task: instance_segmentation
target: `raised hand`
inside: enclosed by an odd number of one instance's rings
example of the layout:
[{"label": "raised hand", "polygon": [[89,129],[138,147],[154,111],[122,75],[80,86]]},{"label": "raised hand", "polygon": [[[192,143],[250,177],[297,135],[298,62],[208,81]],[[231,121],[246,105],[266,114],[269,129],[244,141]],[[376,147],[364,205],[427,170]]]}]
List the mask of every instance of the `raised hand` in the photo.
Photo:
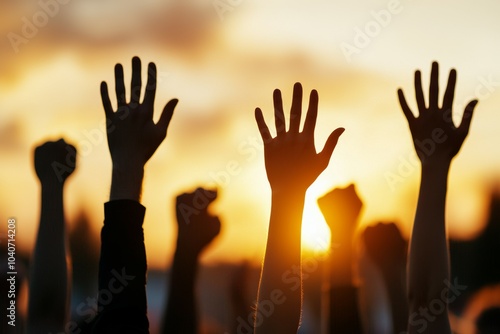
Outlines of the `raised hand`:
[{"label": "raised hand", "polygon": [[[291,286],[288,276],[292,274],[291,268],[301,268],[301,224],[306,190],[328,165],[330,159],[339,137],[345,129],[339,128],[332,132],[327,141],[324,148],[320,153],[316,153],[314,141],[314,132],[318,110],[318,94],[314,89],[311,93],[308,109],[302,133],[300,127],[302,108],[302,86],[297,82],[294,87],[289,128],[287,132],[286,127],[280,90],[274,90],[274,100],[276,136],[272,137],[259,108],[255,109],[255,116],[264,144],[265,165],[272,192],[271,212],[267,244],[257,299],[257,310],[254,323],[255,333],[296,333],[300,322],[301,308],[301,277]],[[280,304],[269,317],[263,317],[259,310],[271,299],[279,295],[283,296],[273,301]]]},{"label": "raised hand", "polygon": [[123,77],[123,69],[120,63],[115,66],[115,75],[118,110],[114,112],[109,98],[107,84],[102,81],[101,86],[101,95],[107,121],[107,135],[109,148],[113,165],[112,181],[110,195],[110,200],[127,199],[139,201],[144,173],[144,166],[164,139],[175,107],[178,101],[177,99],[170,100],[164,108],[159,121],[155,124],[153,120],[154,104],[156,89],[156,67],[154,63],[150,63],[148,69],[148,79],[143,102],[139,102],[142,88],[141,71],[141,60],[137,57],[133,57],[132,64],[131,97],[129,102],[126,101],[126,92]]},{"label": "raised hand", "polygon": [[[407,104],[400,88],[398,93],[402,109],[408,121],[416,150],[422,164],[420,189],[410,245],[408,271],[409,314],[414,314],[447,293],[450,274],[449,269],[449,253],[446,233],[445,218],[445,210],[448,176],[449,170],[453,157],[458,153],[468,133],[471,120],[477,100],[470,101],[465,109],[460,125],[456,127],[452,120],[452,108],[456,79],[456,70],[451,71],[441,108],[438,104],[439,87],[438,82],[438,65],[435,61],[432,66],[428,105],[426,108],[421,85],[421,74],[417,70],[415,74],[415,84],[416,98],[419,111],[418,117],[414,116]],[[430,333],[452,333],[447,311],[436,314],[434,321],[422,324],[409,317],[408,328],[410,333],[419,333],[426,330]]]},{"label": "raised hand", "polygon": [[336,188],[329,192],[329,193],[318,199],[318,204],[332,233],[332,245],[348,241],[350,246],[351,239],[354,233],[363,204],[356,191],[354,184],[351,184],[345,188]]},{"label": "raised hand", "polygon": [[201,252],[220,232],[221,224],[219,218],[211,215],[208,211],[208,207],[217,197],[217,191],[203,189],[198,187],[193,193],[186,193],[178,196],[176,200],[176,212],[178,228],[178,247],[188,248],[197,253]]},{"label": "raised hand", "polygon": [[143,101],[140,101],[142,88],[141,69],[141,60],[136,56],[132,60],[132,74],[130,100],[127,101],[122,67],[119,63],[115,67],[115,88],[117,100],[117,109],[114,113],[109,97],[107,83],[101,82],[101,96],[107,122],[107,139],[112,161],[112,177],[109,203],[105,203],[105,219],[101,234],[101,254],[99,272],[99,289],[105,289],[117,279],[112,275],[116,272],[128,273],[127,277],[135,278],[127,284],[127,288],[120,292],[120,297],[107,300],[99,297],[98,304],[100,310],[94,328],[95,333],[125,332],[133,330],[140,332],[149,332],[149,322],[147,317],[146,282],[147,263],[142,225],[144,221],[145,208],[139,203],[144,175],[144,166],[164,139],[178,99],[169,100],[156,124],[153,119],[156,88],[156,66],[151,62],[148,67],[148,78]]},{"label": "raised hand", "polygon": [[156,88],[156,67],[154,63],[148,63],[148,79],[142,104],[140,100],[142,87],[141,72],[141,60],[137,57],[133,57],[132,64],[131,97],[127,103],[122,64],[115,65],[115,87],[118,107],[115,113],[110,101],[106,82],[101,82],[101,95],[107,121],[108,131],[107,130],[108,144],[114,166],[124,164],[142,168],[159,146],[166,136],[168,126],[178,99],[173,99],[168,102],[163,110],[158,123],[154,123],[153,119]]},{"label": "raised hand", "polygon": [[58,183],[62,186],[66,180],[73,172],[76,166],[76,150],[74,146],[66,143],[63,139],[60,139],[56,142],[47,142],[37,147],[34,153],[34,165],[36,173],[41,183],[51,183],[56,184]]},{"label": "raised hand", "polygon": [[437,62],[433,62],[432,66],[429,93],[429,101],[427,107],[425,101],[421,81],[421,72],[417,70],[415,73],[415,93],[419,114],[416,118],[408,105],[401,89],[398,90],[398,95],[402,110],[408,121],[414,144],[419,159],[424,163],[428,161],[439,160],[451,161],[454,156],[458,153],[468,133],[474,109],[478,102],[477,100],[473,100],[468,103],[464,111],[460,125],[456,127],[452,119],[452,109],[456,80],[456,70],[451,69],[441,108],[438,101],[439,93],[439,67]]},{"label": "raised hand", "polygon": [[311,91],[308,111],[302,132],[299,131],[302,111],[302,86],[297,82],[294,86],[292,105],[290,115],[290,128],[286,130],[281,93],[279,89],[275,90],[273,95],[275,114],[276,136],[272,137],[269,129],[265,122],[260,108],[256,108],[255,113],[256,120],[264,143],[264,149],[266,168],[268,179],[273,190],[285,190],[296,189],[305,191],[315,180],[328,165],[330,158],[340,136],[345,129],[339,128],[332,132],[327,141],[324,148],[320,153],[316,153],[314,141],[314,136],[318,107],[318,94],[316,90]]}]

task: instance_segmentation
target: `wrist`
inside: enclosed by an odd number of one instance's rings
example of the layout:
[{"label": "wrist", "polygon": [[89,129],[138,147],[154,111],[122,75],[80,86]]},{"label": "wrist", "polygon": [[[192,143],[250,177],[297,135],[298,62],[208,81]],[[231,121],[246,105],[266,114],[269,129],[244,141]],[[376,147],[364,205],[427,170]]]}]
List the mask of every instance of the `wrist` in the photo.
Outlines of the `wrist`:
[{"label": "wrist", "polygon": [[58,195],[58,194],[62,195],[64,186],[64,181],[60,182],[56,180],[52,180],[52,181],[40,181],[42,193],[50,193],[53,195]]},{"label": "wrist", "polygon": [[389,263],[387,264],[383,263],[385,264],[380,264],[380,268],[383,276],[388,280],[395,281],[399,280],[405,276],[406,274],[406,264],[404,263]]},{"label": "wrist", "polygon": [[330,279],[330,283],[332,287],[338,287],[351,286],[353,283],[352,262],[345,259],[331,259],[330,264],[330,273],[331,271]]},{"label": "wrist", "polygon": [[174,259],[179,260],[179,263],[183,266],[196,266],[197,264],[200,252],[199,252],[188,245],[178,240],[174,256]]},{"label": "wrist", "polygon": [[142,184],[144,175],[144,171],[143,166],[139,167],[127,166],[121,165],[117,165],[113,162],[112,177],[110,196],[110,200],[130,199],[131,200],[140,201],[140,196],[142,188]]},{"label": "wrist", "polygon": [[133,172],[137,173],[138,172],[143,171],[144,167],[145,164],[137,161],[136,160],[129,157],[125,159],[112,159],[112,168],[113,172],[118,171],[131,172],[129,173]]},{"label": "wrist", "polygon": [[304,201],[307,188],[306,189],[291,187],[275,187],[271,189],[272,197],[272,199],[279,199],[284,198],[288,200],[286,201]]},{"label": "wrist", "polygon": [[451,165],[452,158],[450,158],[442,156],[438,156],[434,157],[429,157],[426,159],[421,160],[422,169],[441,170],[443,170],[448,171]]},{"label": "wrist", "polygon": [[343,245],[347,244],[351,245],[356,231],[357,225],[357,219],[344,219],[341,214],[340,214],[332,218],[330,217],[326,221],[332,235],[331,240],[332,244]]},{"label": "wrist", "polygon": [[422,163],[422,171],[421,169],[422,180],[426,180],[432,182],[439,182],[442,180],[447,180],[451,164],[450,165],[451,161],[447,162],[443,161],[437,161],[427,161],[426,163]]}]

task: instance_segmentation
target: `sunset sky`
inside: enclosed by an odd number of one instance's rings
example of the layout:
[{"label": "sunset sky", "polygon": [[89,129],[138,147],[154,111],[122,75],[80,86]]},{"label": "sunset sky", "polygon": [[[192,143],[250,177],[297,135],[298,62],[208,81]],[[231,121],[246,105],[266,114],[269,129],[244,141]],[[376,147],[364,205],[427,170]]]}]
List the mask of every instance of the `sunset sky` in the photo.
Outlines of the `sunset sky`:
[{"label": "sunset sky", "polygon": [[[454,113],[458,121],[467,102],[476,96],[480,99],[465,146],[453,163],[448,194],[448,226],[451,234],[465,239],[479,232],[484,223],[484,211],[489,193],[498,183],[500,162],[500,36],[499,3],[493,0],[461,1],[402,0],[398,1],[298,0],[141,0],[57,0],[0,1],[0,185],[0,221],[6,226],[8,217],[16,217],[18,247],[32,249],[38,224],[40,190],[32,165],[33,146],[63,137],[79,149],[77,170],[65,186],[66,217],[70,223],[82,209],[90,212],[96,235],[102,226],[104,202],[108,201],[111,171],[111,162],[102,123],[104,118],[99,92],[100,81],[114,85],[113,68],[118,61],[124,65],[126,80],[130,81],[132,56],[138,55],[144,63],[155,61],[158,71],[155,120],[171,97],[179,99],[166,139],[146,166],[142,203],[147,209],[144,226],[149,266],[162,268],[169,264],[175,241],[174,196],[199,186],[218,187],[220,196],[211,211],[220,216],[223,226],[221,235],[205,255],[204,261],[235,261],[245,258],[260,262],[265,246],[270,206],[270,190],[265,173],[262,144],[254,118],[254,107],[261,107],[268,123],[273,123],[272,91],[281,88],[286,111],[290,108],[293,83],[302,82],[305,94],[317,88],[320,100],[316,139],[317,150],[321,150],[330,132],[340,126],[346,128],[327,168],[309,190],[304,231],[306,247],[316,247],[329,232],[314,202],[331,188],[355,183],[365,205],[361,226],[381,220],[395,220],[408,237],[417,199],[419,172],[407,123],[398,104],[396,89],[402,87],[414,110],[413,70],[421,68],[424,87],[428,87],[431,61],[439,61],[441,88],[445,85],[449,69],[457,68],[458,74]],[[228,165],[238,165],[229,175]]]}]

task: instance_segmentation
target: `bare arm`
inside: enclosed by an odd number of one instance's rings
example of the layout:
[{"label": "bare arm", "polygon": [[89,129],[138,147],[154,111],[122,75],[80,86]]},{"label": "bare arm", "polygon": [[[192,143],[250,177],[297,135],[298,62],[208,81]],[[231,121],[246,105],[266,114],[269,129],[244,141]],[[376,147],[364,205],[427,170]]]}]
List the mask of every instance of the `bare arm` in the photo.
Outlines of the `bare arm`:
[{"label": "bare arm", "polygon": [[277,134],[273,139],[264,120],[261,109],[257,108],[255,115],[264,144],[266,171],[272,190],[271,211],[267,244],[258,293],[256,317],[254,327],[254,333],[296,333],[300,322],[302,282],[301,275],[301,225],[305,194],[307,189],[327,166],[338,139],[344,129],[340,128],[334,131],[328,139],[322,152],[316,153],[314,142],[314,131],[317,117],[318,95],[314,89],[311,93],[308,110],[303,131],[299,133],[302,104],[302,87],[298,82],[294,87],[293,98],[290,116],[290,128],[286,130],[281,94],[280,90],[275,90],[274,96],[275,121]]},{"label": "bare arm", "polygon": [[[451,333],[447,309],[446,296],[450,276],[449,265],[448,246],[445,223],[445,206],[448,174],[452,159],[459,151],[468,133],[473,111],[478,100],[471,101],[465,109],[460,126],[456,127],[451,119],[456,79],[456,70],[451,70],[441,108],[438,104],[439,89],[438,80],[438,63],[433,63],[432,67],[428,106],[425,105],[422,89],[420,71],[415,72],[415,90],[419,114],[416,118],[406,103],[402,90],[398,91],[401,107],[408,121],[416,151],[422,165],[420,189],[413,230],[410,243],[409,260],[409,284],[408,289],[410,313],[409,322],[409,333],[416,333],[424,330],[428,333]],[[441,300],[445,305],[445,310],[429,316],[425,322],[419,322],[418,315],[422,313],[422,309],[428,309],[431,302]]]},{"label": "bare arm", "polygon": [[31,268],[30,291],[28,311],[27,328],[29,333],[63,332],[69,315],[69,297],[70,289],[68,263],[69,255],[66,251],[67,238],[64,215],[63,196],[63,190],[66,179],[75,169],[76,151],[74,147],[66,143],[62,139],[56,142],[47,142],[35,149],[34,159],[35,169],[41,185],[41,208],[40,221]]},{"label": "bare arm", "polygon": [[367,227],[363,233],[363,241],[367,252],[370,258],[378,267],[382,275],[387,293],[391,309],[393,333],[398,334],[406,331],[408,324],[408,304],[406,290],[406,270],[407,244],[401,235],[400,231],[394,223],[378,223],[377,225]]},{"label": "bare arm", "polygon": [[329,333],[361,333],[362,331],[358,305],[358,289],[354,286],[352,276],[352,265],[355,260],[353,249],[353,238],[357,225],[362,207],[362,202],[356,192],[354,183],[345,188],[336,188],[324,196],[318,199],[318,203],[328,225],[331,231],[331,245],[329,262],[330,268],[330,318]]},{"label": "bare arm", "polygon": [[209,214],[208,207],[217,197],[218,192],[199,188],[195,192],[179,195],[176,200],[177,225],[178,229],[177,244],[172,266],[167,306],[165,312],[162,333],[183,334],[198,334],[198,323],[195,288],[200,254],[214,239],[220,232],[221,225],[218,217]]}]

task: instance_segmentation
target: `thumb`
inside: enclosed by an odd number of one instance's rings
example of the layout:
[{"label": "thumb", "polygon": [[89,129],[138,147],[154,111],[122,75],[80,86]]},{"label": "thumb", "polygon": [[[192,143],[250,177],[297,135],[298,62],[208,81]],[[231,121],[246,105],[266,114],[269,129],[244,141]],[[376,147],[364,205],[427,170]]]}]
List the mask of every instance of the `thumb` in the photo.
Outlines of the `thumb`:
[{"label": "thumb", "polygon": [[319,154],[322,160],[328,165],[328,163],[333,152],[337,144],[338,140],[341,135],[345,130],[344,128],[338,128],[332,132],[327,140],[323,149]]},{"label": "thumb", "polygon": [[166,105],[163,110],[160,118],[157,124],[158,126],[166,132],[169,124],[171,120],[174,110],[178,102],[178,99],[171,99]]}]

